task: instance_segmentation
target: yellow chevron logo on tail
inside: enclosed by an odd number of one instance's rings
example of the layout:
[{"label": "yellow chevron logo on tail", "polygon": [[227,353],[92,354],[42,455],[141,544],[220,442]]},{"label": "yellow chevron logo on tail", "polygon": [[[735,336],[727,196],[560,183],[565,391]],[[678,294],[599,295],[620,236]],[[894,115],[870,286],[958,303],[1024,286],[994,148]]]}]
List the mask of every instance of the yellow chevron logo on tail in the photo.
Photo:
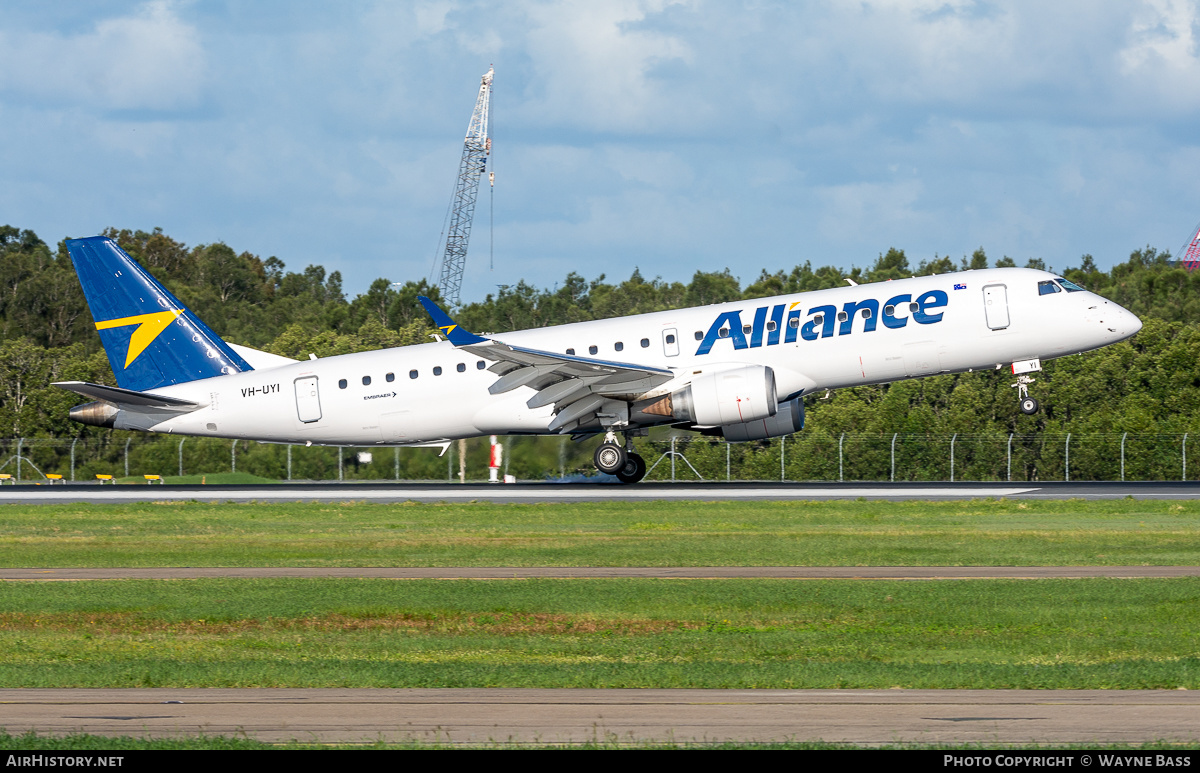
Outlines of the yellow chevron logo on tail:
[{"label": "yellow chevron logo on tail", "polygon": [[137,329],[132,333],[124,367],[127,368],[170,324],[177,317],[183,312],[178,309],[170,309],[162,311],[99,322],[94,323],[97,330],[138,325]]}]

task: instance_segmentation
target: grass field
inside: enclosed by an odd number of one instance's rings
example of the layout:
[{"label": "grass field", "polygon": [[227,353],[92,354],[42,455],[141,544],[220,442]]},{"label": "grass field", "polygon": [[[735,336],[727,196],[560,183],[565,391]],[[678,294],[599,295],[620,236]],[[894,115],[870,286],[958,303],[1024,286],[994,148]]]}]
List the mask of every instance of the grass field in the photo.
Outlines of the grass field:
[{"label": "grass field", "polygon": [[1177,580],[978,580],[954,582],[737,580],[276,580],[102,581],[71,583],[4,583],[0,595],[0,687],[388,687],[1025,688],[1200,688],[1200,578]]},{"label": "grass field", "polygon": [[[1200,579],[889,582],[766,580],[204,580],[0,584],[0,687],[195,686],[289,686],[1200,688]],[[0,563],[6,566],[590,566],[876,565],[1200,565],[1199,502],[986,501],[945,503],[799,502],[528,505],[226,504],[177,503],[0,508]]]},{"label": "grass field", "polygon": [[0,506],[0,565],[10,567],[255,566],[702,566],[775,565],[844,566],[981,565],[1200,565],[1200,502],[1131,500],[1099,501],[841,502],[490,504],[380,504],[370,503],[210,504],[166,501],[154,504],[34,506]]}]

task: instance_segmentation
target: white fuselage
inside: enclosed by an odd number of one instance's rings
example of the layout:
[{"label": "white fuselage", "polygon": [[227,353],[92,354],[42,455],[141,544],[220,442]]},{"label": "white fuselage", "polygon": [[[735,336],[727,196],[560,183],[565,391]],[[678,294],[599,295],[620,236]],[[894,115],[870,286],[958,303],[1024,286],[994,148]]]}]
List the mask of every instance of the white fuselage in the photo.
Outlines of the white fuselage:
[{"label": "white fuselage", "polygon": [[[1051,273],[1010,267],[931,276],[506,333],[495,338],[513,346],[672,370],[676,379],[641,396],[650,398],[680,388],[700,372],[744,363],[773,368],[779,401],[814,392],[951,372],[1003,367],[1019,361],[1053,358],[1096,348],[1128,338],[1142,326],[1127,310],[1088,291],[1039,293],[1039,284],[1055,278]],[[498,377],[488,362],[444,342],[324,358],[197,381],[153,391],[198,402],[206,407],[138,428],[167,433],[334,445],[405,445],[492,434],[544,434],[553,418],[553,405],[530,409],[525,404],[535,392],[526,386],[492,396],[487,389]]]}]

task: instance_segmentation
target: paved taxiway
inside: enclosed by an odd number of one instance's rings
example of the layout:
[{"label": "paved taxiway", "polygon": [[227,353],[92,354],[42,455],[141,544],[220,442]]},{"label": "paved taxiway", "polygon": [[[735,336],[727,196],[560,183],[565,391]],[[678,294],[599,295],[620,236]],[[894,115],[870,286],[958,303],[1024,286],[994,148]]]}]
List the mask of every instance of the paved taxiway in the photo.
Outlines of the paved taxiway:
[{"label": "paved taxiway", "polygon": [[517,741],[526,742],[751,741],[818,740],[861,744],[918,743],[1138,743],[1156,740],[1195,742],[1200,736],[1200,691],[1064,690],[781,690],[391,689],[77,689],[0,690],[0,726],[15,734],[32,730],[44,734],[88,733],[142,737],[173,737],[199,734],[244,736],[268,742],[304,741],[361,743],[415,740],[463,744]]},{"label": "paved taxiway", "polygon": [[310,501],[446,502],[467,501],[506,502],[649,501],[837,500],[862,498],[872,500],[954,500],[979,498],[1082,499],[1200,499],[1200,481],[1170,482],[1061,482],[1026,484],[988,483],[842,483],[702,482],[646,483],[629,486],[601,483],[524,483],[503,485],[407,483],[297,483],[232,486],[181,486],[101,485],[90,483],[59,485],[14,485],[0,487],[0,503],[145,502],[172,500],[223,501],[245,502]]}]

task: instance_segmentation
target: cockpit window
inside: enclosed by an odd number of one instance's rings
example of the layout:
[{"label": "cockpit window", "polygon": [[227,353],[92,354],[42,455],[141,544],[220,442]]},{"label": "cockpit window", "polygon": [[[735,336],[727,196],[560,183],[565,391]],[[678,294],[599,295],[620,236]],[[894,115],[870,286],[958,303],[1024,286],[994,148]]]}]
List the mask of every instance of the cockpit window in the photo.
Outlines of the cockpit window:
[{"label": "cockpit window", "polygon": [[1067,292],[1076,292],[1083,291],[1085,289],[1064,278],[1056,278],[1056,282],[1062,286]]},{"label": "cockpit window", "polygon": [[1054,281],[1048,280],[1038,282],[1038,291],[1039,295],[1048,295],[1060,292],[1062,291]]}]

